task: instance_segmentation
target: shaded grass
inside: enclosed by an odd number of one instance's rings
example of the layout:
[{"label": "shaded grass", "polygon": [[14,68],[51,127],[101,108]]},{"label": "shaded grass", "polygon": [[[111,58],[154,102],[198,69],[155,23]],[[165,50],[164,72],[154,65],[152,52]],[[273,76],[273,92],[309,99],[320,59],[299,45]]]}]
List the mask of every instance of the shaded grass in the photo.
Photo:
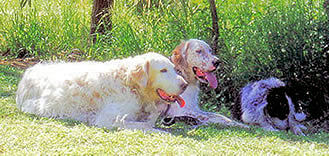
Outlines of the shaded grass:
[{"label": "shaded grass", "polygon": [[[82,123],[71,120],[63,120],[51,119],[23,113],[17,109],[15,105],[14,94],[22,71],[8,66],[0,66],[0,84],[1,88],[0,105],[0,153],[5,155],[20,154],[75,154],[73,155],[92,154],[131,155],[141,154],[182,155],[216,155],[220,154],[235,155],[274,155],[278,154],[283,155],[328,155],[329,141],[329,133],[319,133],[304,137],[282,132],[267,132],[255,127],[249,130],[237,128],[229,128],[213,124],[208,126],[204,126],[194,129],[183,124],[177,124],[171,127],[160,127],[172,132],[170,134],[144,133],[140,131],[126,130],[110,130],[88,126]],[[10,94],[4,96],[5,92]]]}]

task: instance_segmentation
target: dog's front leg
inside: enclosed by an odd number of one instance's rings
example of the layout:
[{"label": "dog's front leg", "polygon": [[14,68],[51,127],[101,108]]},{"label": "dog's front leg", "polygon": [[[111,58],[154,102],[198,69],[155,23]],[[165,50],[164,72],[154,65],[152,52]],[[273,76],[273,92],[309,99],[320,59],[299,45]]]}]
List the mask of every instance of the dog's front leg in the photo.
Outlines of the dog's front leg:
[{"label": "dog's front leg", "polygon": [[[248,128],[250,127],[246,125],[235,121],[228,118],[222,115],[215,113],[210,112],[206,112],[199,110],[201,111],[188,111],[184,112],[184,116],[189,118],[191,120],[195,120],[193,121],[184,121],[191,125],[193,125],[196,127],[201,125],[205,125],[209,123],[213,123],[222,125],[227,126],[234,126],[244,128]],[[174,116],[174,118],[181,118],[182,117],[177,116]],[[193,124],[190,124],[190,122],[193,122]],[[173,119],[175,120],[177,119]]]},{"label": "dog's front leg", "polygon": [[303,125],[298,122],[305,120],[306,116],[304,113],[296,113],[295,110],[294,106],[290,97],[286,95],[287,100],[288,100],[290,112],[289,111],[288,120],[290,129],[294,134],[299,135],[305,136],[305,134],[303,133],[302,129],[306,130],[307,128]]},{"label": "dog's front leg", "polygon": [[295,120],[294,116],[293,115],[289,115],[288,119],[289,123],[290,130],[293,131],[291,132],[297,135],[305,136],[305,135],[302,130],[306,130],[307,128],[303,125],[298,122],[300,121]]},{"label": "dog's front leg", "polygon": [[210,112],[204,112],[202,113],[206,115],[200,118],[204,119],[205,124],[206,123],[216,123],[227,126],[231,126],[245,128],[249,128],[249,126],[235,121],[230,119],[229,118],[219,114]]},{"label": "dog's front leg", "polygon": [[304,125],[300,124],[297,124],[293,126],[290,126],[291,131],[295,134],[298,135],[305,136],[305,135],[302,130],[303,128],[304,130],[307,129]]}]

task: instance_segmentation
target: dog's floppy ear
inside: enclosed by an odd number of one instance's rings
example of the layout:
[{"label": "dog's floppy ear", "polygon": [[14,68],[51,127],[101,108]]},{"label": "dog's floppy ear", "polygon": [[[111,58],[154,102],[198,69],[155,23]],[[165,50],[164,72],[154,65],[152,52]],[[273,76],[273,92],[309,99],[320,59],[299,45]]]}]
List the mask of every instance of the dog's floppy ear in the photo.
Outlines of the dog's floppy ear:
[{"label": "dog's floppy ear", "polygon": [[188,43],[186,42],[182,42],[181,44],[176,47],[173,51],[173,55],[171,57],[171,61],[176,65],[182,65],[184,62],[184,60],[186,56],[186,51],[188,48]]},{"label": "dog's floppy ear", "polygon": [[149,61],[146,61],[144,64],[140,64],[136,66],[136,68],[132,71],[131,75],[132,81],[133,81],[139,85],[141,87],[145,88],[147,85],[149,77],[149,71],[150,65]]}]

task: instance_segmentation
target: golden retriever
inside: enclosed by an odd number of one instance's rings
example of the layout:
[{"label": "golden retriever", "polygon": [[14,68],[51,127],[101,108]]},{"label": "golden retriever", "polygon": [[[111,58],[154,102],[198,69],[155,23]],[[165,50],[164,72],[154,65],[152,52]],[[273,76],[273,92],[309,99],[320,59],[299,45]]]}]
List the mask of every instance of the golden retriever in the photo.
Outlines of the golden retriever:
[{"label": "golden retriever", "polygon": [[185,102],[179,95],[184,91],[187,85],[186,81],[176,73],[173,63],[167,58],[162,55],[155,53],[148,53],[138,56],[113,60],[106,62],[89,62],[67,63],[40,63],[30,68],[24,73],[23,77],[18,86],[17,96],[16,100],[18,108],[25,112],[36,114],[40,116],[64,119],[72,119],[80,121],[100,127],[112,128],[114,127],[134,129],[139,129],[147,131],[161,131],[154,128],[158,116],[167,108],[167,104],[177,102],[182,107]]}]

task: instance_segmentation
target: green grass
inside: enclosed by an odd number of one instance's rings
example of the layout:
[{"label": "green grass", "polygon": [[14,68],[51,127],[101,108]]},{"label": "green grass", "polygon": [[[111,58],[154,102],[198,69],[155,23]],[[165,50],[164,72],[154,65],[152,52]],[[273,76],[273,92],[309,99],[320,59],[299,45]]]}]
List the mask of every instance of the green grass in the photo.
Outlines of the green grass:
[{"label": "green grass", "polygon": [[29,51],[30,55],[40,56],[41,57],[50,56],[63,51],[69,50],[73,48],[84,49],[88,44],[88,37],[90,20],[89,18],[91,10],[90,1],[46,1],[32,1],[31,7],[20,8],[19,0],[13,1],[1,1],[0,4],[2,7],[0,10],[0,40],[4,41],[0,43],[0,48],[3,52],[9,50],[15,57],[20,51],[24,50]]},{"label": "green grass", "polygon": [[202,126],[196,129],[180,124],[165,129],[172,132],[170,134],[144,133],[140,131],[126,130],[110,130],[88,126],[83,123],[70,120],[61,120],[45,118],[29,114],[23,113],[16,108],[15,101],[15,93],[20,76],[23,71],[7,66],[0,66],[0,150],[0,154],[9,155],[60,154],[100,154],[123,155],[151,154],[170,155],[279,155],[329,155],[329,133],[318,133],[303,137],[284,132],[267,132],[255,127],[249,130],[237,128],[229,128],[216,125]]}]

